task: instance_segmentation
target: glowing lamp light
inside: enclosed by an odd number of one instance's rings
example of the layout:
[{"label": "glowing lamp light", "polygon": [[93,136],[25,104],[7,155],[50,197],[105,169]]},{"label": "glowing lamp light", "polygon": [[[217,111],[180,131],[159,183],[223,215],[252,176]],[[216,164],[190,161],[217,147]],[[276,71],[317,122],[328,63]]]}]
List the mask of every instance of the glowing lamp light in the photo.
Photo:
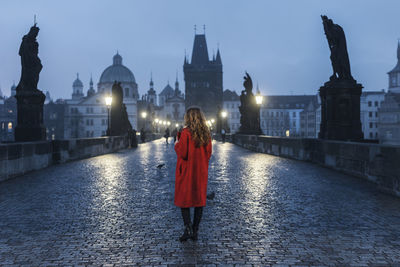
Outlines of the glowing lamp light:
[{"label": "glowing lamp light", "polygon": [[174,125],[176,126],[177,129],[179,126],[179,124]]},{"label": "glowing lamp light", "polygon": [[155,120],[155,123],[158,123],[159,121],[159,119],[157,117]]},{"label": "glowing lamp light", "polygon": [[142,112],[141,114],[142,118],[146,118],[147,117],[147,113],[146,112]]},{"label": "glowing lamp light", "polygon": [[261,105],[263,101],[263,96],[259,94],[258,93],[255,97],[256,99],[256,103],[257,105]]},{"label": "glowing lamp light", "polygon": [[222,117],[225,118],[226,118],[228,114],[227,113],[226,111],[222,111],[221,114]]},{"label": "glowing lamp light", "polygon": [[211,119],[211,123],[214,123],[216,121],[213,119]]},{"label": "glowing lamp light", "polygon": [[286,130],[286,137],[289,137],[290,135],[290,131],[288,130]]},{"label": "glowing lamp light", "polygon": [[112,102],[112,97],[111,96],[107,96],[106,98],[105,96],[105,102],[107,106],[111,106]]},{"label": "glowing lamp light", "polygon": [[167,124],[168,125],[170,125],[172,123],[168,121]]}]

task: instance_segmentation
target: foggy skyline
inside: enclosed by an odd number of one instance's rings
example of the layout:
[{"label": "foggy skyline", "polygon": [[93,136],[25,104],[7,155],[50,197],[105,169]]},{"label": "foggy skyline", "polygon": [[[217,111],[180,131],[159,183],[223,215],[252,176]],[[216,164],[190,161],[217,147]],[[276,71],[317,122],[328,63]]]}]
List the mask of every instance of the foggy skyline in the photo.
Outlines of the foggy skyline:
[{"label": "foggy skyline", "polygon": [[33,14],[37,15],[39,34],[39,55],[43,65],[38,88],[44,92],[49,91],[53,99],[71,97],[72,85],[78,71],[83,84],[85,96],[89,86],[89,80],[92,72],[95,88],[104,69],[112,64],[112,58],[118,50],[123,58],[123,64],[133,72],[141,95],[149,89],[150,73],[152,71],[156,92],[160,93],[169,80],[172,86],[177,70],[181,89],[184,93],[183,66],[185,49],[190,61],[194,37],[193,25],[197,24],[197,33],[203,33],[203,25],[206,25],[206,34],[209,56],[216,52],[219,44],[224,72],[224,88],[241,92],[244,72],[248,71],[253,78],[254,86],[258,83],[262,93],[267,95],[288,94],[316,94],[332,73],[329,48],[324,34],[320,15],[325,14],[345,30],[353,78],[364,85],[364,90],[387,90],[387,74],[396,64],[397,40],[400,35],[397,11],[400,7],[400,1],[336,1],[332,3],[317,1],[237,1],[204,1],[200,2],[179,0],[171,1],[154,0],[148,1],[54,1],[1,1],[0,31],[2,38],[0,53],[0,87],[3,93],[9,96],[12,82],[18,83],[20,76],[20,59],[18,51],[22,38],[33,24]]}]

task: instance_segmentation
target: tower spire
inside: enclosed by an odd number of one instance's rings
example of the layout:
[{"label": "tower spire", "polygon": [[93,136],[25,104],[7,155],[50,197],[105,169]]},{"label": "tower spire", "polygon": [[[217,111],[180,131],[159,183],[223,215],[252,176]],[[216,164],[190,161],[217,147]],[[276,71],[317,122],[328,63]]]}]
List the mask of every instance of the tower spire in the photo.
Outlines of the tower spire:
[{"label": "tower spire", "polygon": [[400,61],[400,39],[399,37],[398,41],[397,56],[398,60]]},{"label": "tower spire", "polygon": [[222,62],[219,48],[218,47],[216,58],[216,63],[222,65]]},{"label": "tower spire", "polygon": [[153,89],[154,84],[152,78],[152,72],[151,70],[150,84],[150,89]]}]

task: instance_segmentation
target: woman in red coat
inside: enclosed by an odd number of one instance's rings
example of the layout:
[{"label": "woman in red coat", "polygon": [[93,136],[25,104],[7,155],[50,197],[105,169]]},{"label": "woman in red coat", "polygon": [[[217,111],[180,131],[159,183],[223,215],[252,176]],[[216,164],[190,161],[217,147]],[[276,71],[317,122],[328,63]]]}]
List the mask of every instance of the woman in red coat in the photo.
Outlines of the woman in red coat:
[{"label": "woman in red coat", "polygon": [[[174,204],[181,208],[185,229],[184,233],[180,238],[180,242],[185,241],[190,238],[193,240],[197,240],[198,229],[202,214],[203,208],[206,204],[209,159],[210,159],[212,151],[211,138],[210,130],[206,124],[205,117],[199,108],[195,107],[188,109],[184,117],[185,125],[183,129],[178,135],[178,140],[175,145],[175,149],[177,156],[177,160],[175,186],[175,195]],[[194,215],[193,224],[191,223],[190,212],[190,207],[194,207]]]}]

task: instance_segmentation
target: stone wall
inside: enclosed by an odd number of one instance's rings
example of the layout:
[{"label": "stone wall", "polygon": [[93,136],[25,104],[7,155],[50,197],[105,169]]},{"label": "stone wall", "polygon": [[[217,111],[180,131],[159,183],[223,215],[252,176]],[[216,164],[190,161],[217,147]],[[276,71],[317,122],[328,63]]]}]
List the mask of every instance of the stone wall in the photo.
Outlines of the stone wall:
[{"label": "stone wall", "polygon": [[[289,138],[248,135],[227,135],[226,141],[228,141],[253,151],[299,160],[311,162],[371,181],[377,184],[380,190],[388,192],[400,197],[400,146],[396,146],[364,143],[333,141],[317,139]],[[220,140],[220,136],[216,136],[216,139]]]},{"label": "stone wall", "polygon": [[[110,137],[86,138],[77,139],[60,140],[37,142],[11,143],[5,144],[0,144],[0,182],[16,176],[22,175],[28,172],[44,168],[51,165],[95,156],[114,152],[129,147],[128,138],[123,136],[114,136]],[[156,134],[152,134],[148,136],[147,141],[151,141],[162,137]]]}]

